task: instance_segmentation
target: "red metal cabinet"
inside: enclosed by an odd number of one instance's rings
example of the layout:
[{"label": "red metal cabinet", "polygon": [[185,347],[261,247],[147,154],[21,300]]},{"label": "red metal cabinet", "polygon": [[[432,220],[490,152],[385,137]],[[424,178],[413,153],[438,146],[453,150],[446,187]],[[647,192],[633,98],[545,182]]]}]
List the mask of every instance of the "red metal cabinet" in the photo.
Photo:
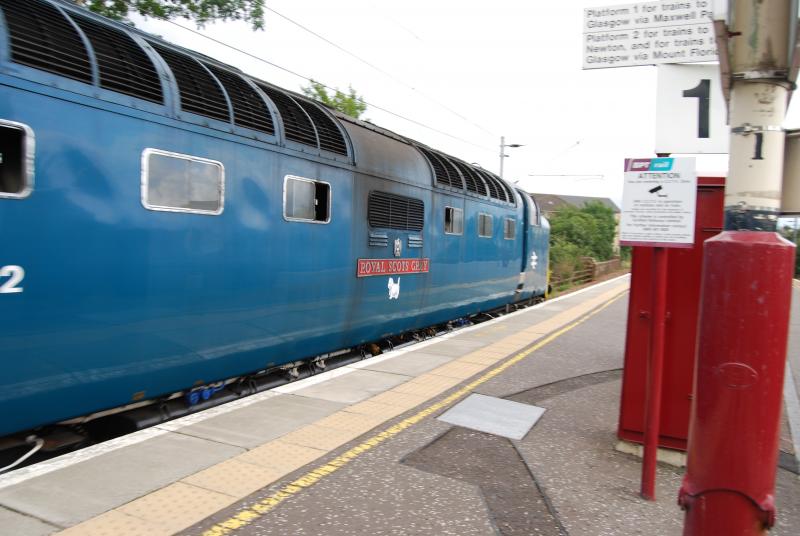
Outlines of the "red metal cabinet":
[{"label": "red metal cabinet", "polygon": [[[724,177],[698,177],[697,208],[695,226],[695,246],[691,248],[671,248],[667,250],[667,315],[664,356],[664,378],[660,425],[659,446],[686,451],[693,381],[695,351],[704,241],[720,232],[723,226]],[[618,433],[620,439],[639,443],[643,443],[647,363],[651,328],[652,294],[651,290],[653,249],[648,247],[633,247],[633,253],[622,392]]]}]

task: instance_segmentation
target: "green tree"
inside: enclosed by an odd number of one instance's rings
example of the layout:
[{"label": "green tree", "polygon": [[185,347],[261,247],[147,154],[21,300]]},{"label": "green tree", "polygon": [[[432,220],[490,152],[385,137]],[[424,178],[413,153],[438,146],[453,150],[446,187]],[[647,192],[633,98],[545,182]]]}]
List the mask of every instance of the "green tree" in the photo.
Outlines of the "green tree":
[{"label": "green tree", "polygon": [[354,89],[350,85],[346,94],[337,88],[333,96],[329,95],[326,87],[318,82],[311,80],[309,86],[301,87],[302,92],[308,97],[316,100],[332,108],[357,119],[365,112],[367,106],[362,97],[358,96]]},{"label": "green tree", "polygon": [[[785,223],[779,230],[780,235],[797,245],[797,242],[794,240],[799,236],[794,226]],[[795,277],[800,277],[800,247],[796,247],[795,258]],[[793,223],[796,224],[797,220]]]},{"label": "green tree", "polygon": [[585,268],[582,257],[590,257],[600,261],[612,258],[616,223],[614,211],[601,203],[591,202],[582,208],[567,205],[550,218],[551,229],[550,240],[550,265],[555,286],[557,290],[568,287],[574,273]]},{"label": "green tree", "polygon": [[583,256],[589,256],[599,261],[609,260],[614,254],[613,247],[616,225],[614,211],[600,202],[591,202],[581,209],[571,206],[564,207],[551,218],[551,238],[554,243],[559,241],[575,245]]},{"label": "green tree", "polygon": [[127,21],[130,13],[134,12],[144,16],[149,16],[162,19],[184,18],[194,21],[199,27],[210,21],[221,20],[243,20],[251,24],[254,29],[263,29],[264,23],[264,0],[72,0],[77,4],[97,13],[116,20]]}]

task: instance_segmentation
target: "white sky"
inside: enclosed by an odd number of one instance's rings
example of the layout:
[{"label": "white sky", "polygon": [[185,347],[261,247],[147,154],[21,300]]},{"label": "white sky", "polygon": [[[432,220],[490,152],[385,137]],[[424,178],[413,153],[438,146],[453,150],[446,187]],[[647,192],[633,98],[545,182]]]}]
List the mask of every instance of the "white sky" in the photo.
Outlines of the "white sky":
[{"label": "white sky", "polygon": [[[210,23],[201,32],[292,71],[344,90],[351,84],[366,101],[435,129],[431,130],[370,107],[362,118],[498,173],[500,136],[526,147],[506,149],[504,177],[534,192],[610,197],[620,205],[624,157],[652,157],[654,149],[656,68],[651,66],[582,71],[582,34],[583,8],[625,3],[590,0],[566,0],[546,2],[538,0],[405,0],[399,3],[376,0],[338,0],[334,3],[307,0],[266,0],[267,6],[310,29],[380,69],[376,70],[267,10],[264,31],[252,31],[247,23]],[[134,19],[139,28],[215,58],[279,86],[297,91],[306,81],[163,21]],[[728,165],[726,156],[707,155],[698,157],[698,171],[724,172]],[[790,110],[786,126],[800,126],[800,107]],[[180,24],[195,29],[191,22],[180,20]]]}]

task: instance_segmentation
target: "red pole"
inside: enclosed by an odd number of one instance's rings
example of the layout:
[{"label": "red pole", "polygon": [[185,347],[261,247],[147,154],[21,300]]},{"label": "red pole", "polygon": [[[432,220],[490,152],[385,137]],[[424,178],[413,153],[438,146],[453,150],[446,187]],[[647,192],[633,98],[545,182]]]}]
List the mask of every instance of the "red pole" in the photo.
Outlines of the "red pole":
[{"label": "red pole", "polygon": [[655,501],[655,483],[661,407],[666,313],[667,268],[667,253],[665,248],[655,247],[653,251],[653,311],[648,366],[645,417],[645,430],[641,488],[641,496],[650,501]]},{"label": "red pole", "polygon": [[697,357],[688,449],[688,464],[678,501],[686,511],[683,536],[763,536],[773,524],[775,516],[774,493],[782,403],[782,391],[788,330],[795,246],[775,233],[759,231],[726,231],[705,242]]}]

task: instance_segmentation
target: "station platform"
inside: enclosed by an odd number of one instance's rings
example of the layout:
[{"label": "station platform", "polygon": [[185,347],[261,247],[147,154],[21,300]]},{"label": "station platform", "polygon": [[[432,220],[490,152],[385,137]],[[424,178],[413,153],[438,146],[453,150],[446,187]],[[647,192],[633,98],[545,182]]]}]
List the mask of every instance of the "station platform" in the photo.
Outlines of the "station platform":
[{"label": "station platform", "polygon": [[[680,535],[684,516],[675,502],[683,470],[663,463],[658,466],[656,502],[639,498],[641,460],[615,449],[629,278],[623,276],[503,317],[302,380],[269,391],[0,476],[0,534],[36,536],[57,533],[67,536],[200,535],[509,535]],[[800,525],[800,489],[791,427],[784,425],[777,485],[778,522],[772,534],[796,534]],[[795,290],[789,355],[794,373],[787,377],[787,388],[800,385],[800,290]],[[545,409],[529,432],[503,413],[510,401]]]}]

